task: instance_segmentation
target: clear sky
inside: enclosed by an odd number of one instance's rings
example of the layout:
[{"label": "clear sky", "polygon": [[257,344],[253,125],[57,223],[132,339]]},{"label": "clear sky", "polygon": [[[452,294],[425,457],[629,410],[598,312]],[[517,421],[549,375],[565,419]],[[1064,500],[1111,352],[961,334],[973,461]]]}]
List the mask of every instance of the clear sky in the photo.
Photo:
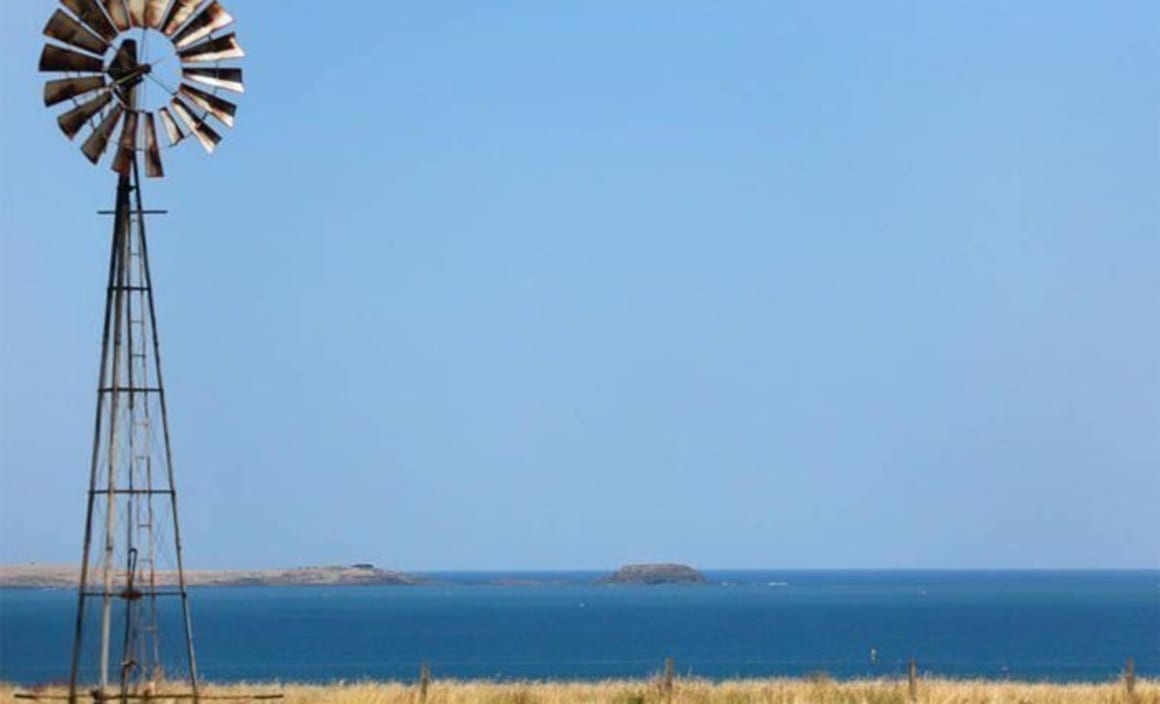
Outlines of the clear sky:
[{"label": "clear sky", "polygon": [[[228,0],[246,50],[247,95],[219,153],[208,159],[193,143],[167,153],[168,179],[147,184],[147,205],[171,210],[150,229],[188,563],[198,568],[369,562],[400,569],[603,568],[629,561],[678,560],[705,567],[1160,567],[1160,2],[589,2],[403,3]],[[110,224],[93,213],[112,204],[115,175],[89,166],[42,106],[36,63],[52,1],[3,0],[0,27],[0,563],[79,561]]]}]

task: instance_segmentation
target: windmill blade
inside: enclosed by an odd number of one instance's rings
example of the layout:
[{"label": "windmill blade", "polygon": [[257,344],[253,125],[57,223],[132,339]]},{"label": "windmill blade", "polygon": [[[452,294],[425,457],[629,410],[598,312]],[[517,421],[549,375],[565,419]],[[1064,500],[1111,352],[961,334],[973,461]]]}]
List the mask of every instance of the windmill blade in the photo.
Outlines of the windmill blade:
[{"label": "windmill blade", "polygon": [[162,26],[162,33],[171,38],[193,13],[201,0],[174,0],[173,4],[169,9]]},{"label": "windmill blade", "polygon": [[145,131],[146,143],[145,158],[146,174],[148,178],[162,178],[164,174],[157,137],[154,116],[150,113],[146,113],[145,118]]},{"label": "windmill blade", "polygon": [[128,0],[128,11],[130,24],[134,27],[146,28],[146,9],[147,5],[146,0]]},{"label": "windmill blade", "polygon": [[109,47],[108,42],[92,32],[75,19],[61,10],[57,9],[50,19],[44,30],[44,35],[83,50],[100,55],[105,53]]},{"label": "windmill blade", "polygon": [[134,161],[137,142],[138,124],[138,112],[130,111],[126,115],[119,143],[118,151],[111,168],[122,175],[128,175]]},{"label": "windmill blade", "polygon": [[179,98],[174,98],[170,105],[195,136],[209,155],[213,153],[222,137],[201,120],[195,118],[185,104]]},{"label": "windmill blade", "polygon": [[126,117],[120,140],[119,141],[120,145],[130,150],[135,150],[137,145],[139,119],[140,113],[136,111],[130,111],[126,113]]},{"label": "windmill blade", "polygon": [[175,44],[179,49],[185,47],[212,33],[233,23],[234,19],[217,1],[213,1],[201,9],[173,38]]},{"label": "windmill blade", "polygon": [[174,146],[184,140],[187,136],[180,128],[167,108],[161,107],[159,112],[163,126],[170,141],[170,146]]},{"label": "windmill blade", "polygon": [[96,129],[90,135],[82,147],[82,151],[85,155],[94,165],[98,163],[100,158],[106,149],[110,138],[123,112],[123,108],[118,104],[113,108]]},{"label": "windmill blade", "polygon": [[107,41],[111,42],[118,34],[117,30],[110,22],[96,0],[62,0],[62,4],[68,9],[86,26]]},{"label": "windmill blade", "polygon": [[187,68],[182,71],[184,78],[209,86],[226,89],[236,93],[243,94],[245,90],[242,80],[242,69],[234,68]]},{"label": "windmill blade", "polygon": [[203,109],[225,125],[232,128],[235,121],[236,105],[213,94],[183,83],[178,90],[192,102]]},{"label": "windmill blade", "polygon": [[39,70],[43,72],[80,72],[101,73],[104,67],[101,59],[96,57],[46,43],[41,56],[39,66]]},{"label": "windmill blade", "polygon": [[82,127],[95,115],[112,101],[112,96],[110,92],[105,92],[98,97],[82,104],[58,117],[58,122],[63,132],[72,140]]},{"label": "windmill blade", "polygon": [[217,61],[223,59],[242,58],[245,54],[238,42],[234,33],[200,43],[178,51],[177,53],[183,63],[201,63]]},{"label": "windmill blade", "polygon": [[118,31],[124,31],[130,28],[130,19],[127,4],[127,0],[104,0],[104,5],[108,16]]},{"label": "windmill blade", "polygon": [[165,13],[169,0],[148,0],[145,15],[145,24],[147,28],[154,29],[159,29],[165,17]]},{"label": "windmill blade", "polygon": [[44,99],[46,108],[72,98],[81,96],[105,86],[106,82],[103,76],[90,76],[92,77],[70,78],[50,81],[46,82],[44,89]]}]

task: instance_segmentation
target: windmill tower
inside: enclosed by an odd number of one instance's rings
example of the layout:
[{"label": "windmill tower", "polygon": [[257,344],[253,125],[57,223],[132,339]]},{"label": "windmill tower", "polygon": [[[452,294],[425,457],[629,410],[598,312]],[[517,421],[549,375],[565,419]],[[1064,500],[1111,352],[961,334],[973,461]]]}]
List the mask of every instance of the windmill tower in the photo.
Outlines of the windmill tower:
[{"label": "windmill tower", "polygon": [[163,177],[158,121],[171,148],[191,135],[211,154],[222,139],[214,124],[233,127],[236,105],[218,95],[220,91],[244,92],[240,69],[222,65],[245,55],[233,34],[221,34],[234,20],[216,0],[63,0],[44,29],[48,39],[40,58],[39,70],[61,74],[44,85],[46,106],[69,105],[57,121],[69,140],[86,133],[80,150],[94,165],[113,146],[112,170],[117,173],[113,225],[81,572],[69,684],[69,702],[86,689],[95,701],[127,701],[162,695],[183,680],[190,690],[179,697],[199,699],[199,684],[183,562],[174,470],[146,234],[146,216],[161,212],[145,210],[141,185],[142,161],[147,178]]}]

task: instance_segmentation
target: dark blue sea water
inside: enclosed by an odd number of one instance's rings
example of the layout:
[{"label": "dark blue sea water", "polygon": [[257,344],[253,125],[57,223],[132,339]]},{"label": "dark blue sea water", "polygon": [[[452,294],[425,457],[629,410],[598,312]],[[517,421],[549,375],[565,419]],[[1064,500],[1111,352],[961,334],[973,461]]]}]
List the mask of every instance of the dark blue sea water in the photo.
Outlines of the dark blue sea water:
[{"label": "dark blue sea water", "polygon": [[[664,657],[674,657],[679,672],[714,678],[805,674],[824,671],[840,678],[902,674],[909,658],[916,658],[922,670],[940,675],[1073,681],[1114,679],[1131,656],[1142,676],[1160,676],[1160,570],[1107,572],[873,571],[708,571],[712,586],[592,586],[596,573],[449,573],[432,575],[440,584],[417,587],[204,588],[191,590],[198,659],[203,676],[216,681],[261,680],[414,679],[423,660],[436,676],[455,677],[582,679],[649,676],[661,669]],[[70,591],[0,590],[0,679],[27,685],[65,678],[76,598]],[[178,646],[179,625],[166,616],[167,647]],[[540,585],[498,586],[487,582],[512,579],[542,581]]]}]

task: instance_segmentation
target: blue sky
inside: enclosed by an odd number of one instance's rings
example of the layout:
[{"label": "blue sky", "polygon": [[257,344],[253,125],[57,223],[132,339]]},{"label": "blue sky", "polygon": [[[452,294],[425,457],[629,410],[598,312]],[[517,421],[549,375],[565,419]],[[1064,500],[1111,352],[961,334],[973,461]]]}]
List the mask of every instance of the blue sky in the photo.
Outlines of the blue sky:
[{"label": "blue sky", "polygon": [[[788,3],[345,3],[343,12],[311,10],[317,3],[230,0],[244,47],[248,89],[235,128],[212,159],[190,144],[166,154],[169,178],[147,184],[146,203],[172,212],[150,229],[188,563],[196,567],[280,566],[368,561],[402,569],[603,568],[629,561],[676,560],[708,567],[1160,567],[1160,479],[1160,5],[1154,2]],[[115,176],[87,164],[40,103],[39,36],[54,2],[5,2],[0,42],[0,563],[79,560],[109,224],[93,212],[111,206]]]}]

